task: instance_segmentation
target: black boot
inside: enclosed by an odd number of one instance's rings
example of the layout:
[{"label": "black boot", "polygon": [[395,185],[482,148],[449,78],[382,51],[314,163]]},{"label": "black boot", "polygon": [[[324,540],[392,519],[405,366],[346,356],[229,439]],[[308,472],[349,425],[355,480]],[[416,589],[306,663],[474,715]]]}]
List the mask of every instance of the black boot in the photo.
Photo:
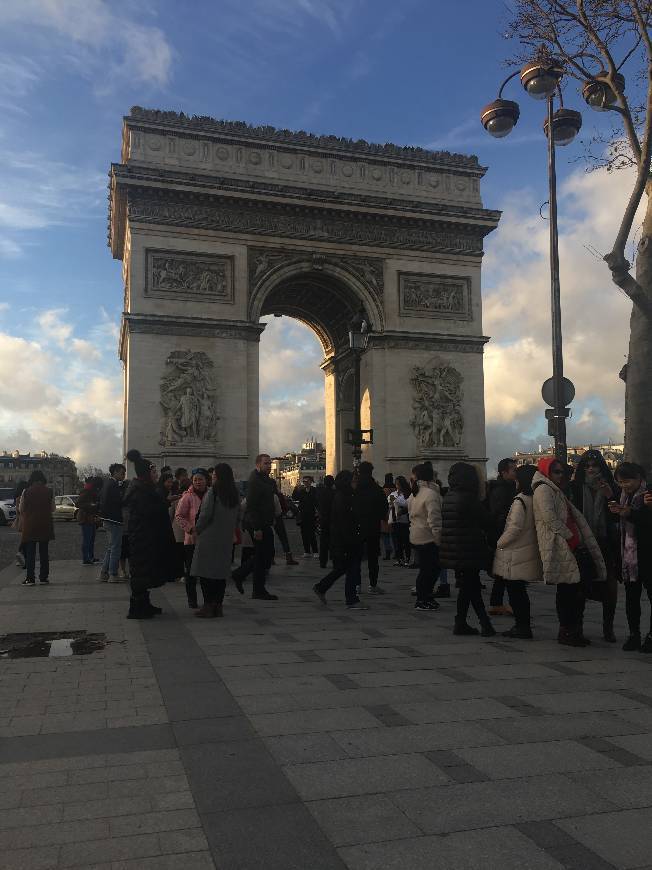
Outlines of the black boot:
[{"label": "black boot", "polygon": [[502,632],[502,636],[504,637],[520,639],[532,639],[533,635],[529,625],[521,625],[515,624],[512,628],[506,631]]},{"label": "black boot", "polygon": [[482,637],[493,637],[497,634],[489,618],[487,616],[481,623],[481,629],[480,633]]},{"label": "black boot", "polygon": [[625,642],[622,647],[623,651],[639,651],[641,648],[641,638],[640,631],[632,632],[628,638]]},{"label": "black boot", "polygon": [[129,610],[127,616],[128,619],[148,619],[153,618],[154,614],[147,607],[144,597],[142,595],[138,596],[131,596]]},{"label": "black boot", "polygon": [[144,608],[150,611],[154,615],[159,615],[163,613],[162,608],[152,605],[150,599],[150,594],[148,590],[144,594],[145,601]]},{"label": "black boot", "polygon": [[456,616],[453,632],[453,634],[458,636],[462,636],[479,635],[479,630],[469,625],[468,624],[465,619],[460,621]]}]

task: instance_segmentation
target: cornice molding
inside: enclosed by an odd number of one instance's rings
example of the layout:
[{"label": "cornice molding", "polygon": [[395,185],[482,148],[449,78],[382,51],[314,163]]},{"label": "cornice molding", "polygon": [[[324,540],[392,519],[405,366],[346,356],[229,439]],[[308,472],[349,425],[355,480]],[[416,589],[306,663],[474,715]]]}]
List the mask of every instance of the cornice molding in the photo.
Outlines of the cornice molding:
[{"label": "cornice molding", "polygon": [[260,146],[288,145],[339,155],[354,155],[389,160],[393,162],[427,164],[471,170],[478,175],[484,174],[485,168],[480,165],[477,157],[442,151],[434,151],[414,146],[400,146],[392,143],[380,144],[331,135],[318,135],[302,131],[279,129],[269,125],[253,126],[241,121],[220,120],[209,116],[200,116],[133,106],[124,120],[127,126],[145,128],[153,126],[183,130],[184,134],[194,132],[204,136],[208,135],[255,142]]},{"label": "cornice molding", "polygon": [[441,333],[434,334],[422,332],[387,331],[383,333],[371,333],[369,340],[370,348],[410,349],[447,353],[483,353],[483,347],[490,339],[485,336],[477,336],[457,335]]},{"label": "cornice molding", "polygon": [[237,321],[221,320],[193,317],[186,317],[156,314],[139,314],[124,312],[122,316],[123,329],[131,333],[192,336],[226,338],[258,342],[265,326],[244,321]]}]

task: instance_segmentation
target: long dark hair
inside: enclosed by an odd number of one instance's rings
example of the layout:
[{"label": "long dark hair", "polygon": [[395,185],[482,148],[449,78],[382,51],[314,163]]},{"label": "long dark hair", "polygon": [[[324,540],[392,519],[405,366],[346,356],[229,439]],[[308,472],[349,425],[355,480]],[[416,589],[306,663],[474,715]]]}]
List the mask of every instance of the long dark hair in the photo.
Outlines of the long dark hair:
[{"label": "long dark hair", "polygon": [[353,474],[350,470],[345,469],[342,470],[336,475],[334,483],[335,489],[339,491],[346,492],[352,490]]},{"label": "long dark hair", "polygon": [[33,485],[37,483],[45,485],[47,483],[45,475],[42,471],[37,469],[32,472],[27,483],[28,487]]},{"label": "long dark hair", "polygon": [[398,487],[399,490],[404,497],[408,498],[411,493],[411,489],[409,484],[404,476],[397,476],[395,479],[395,483]]},{"label": "long dark hair", "polygon": [[231,467],[228,463],[218,463],[214,469],[216,480],[213,487],[215,498],[220,500],[223,506],[229,508],[233,508],[239,505],[240,501],[239,494],[234,479],[233,471]]}]

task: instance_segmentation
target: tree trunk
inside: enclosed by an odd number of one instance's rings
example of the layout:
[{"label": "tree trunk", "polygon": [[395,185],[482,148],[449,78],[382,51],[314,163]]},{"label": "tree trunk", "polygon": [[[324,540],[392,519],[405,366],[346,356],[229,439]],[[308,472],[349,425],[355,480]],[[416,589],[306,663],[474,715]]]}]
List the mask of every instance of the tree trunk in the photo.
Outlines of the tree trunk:
[{"label": "tree trunk", "polygon": [[[627,460],[638,463],[644,467],[649,475],[648,479],[652,482],[652,320],[635,304],[631,313],[629,349],[626,374],[625,429],[625,456]],[[636,280],[651,300],[652,298],[652,197],[648,194],[648,204],[636,261]]]}]

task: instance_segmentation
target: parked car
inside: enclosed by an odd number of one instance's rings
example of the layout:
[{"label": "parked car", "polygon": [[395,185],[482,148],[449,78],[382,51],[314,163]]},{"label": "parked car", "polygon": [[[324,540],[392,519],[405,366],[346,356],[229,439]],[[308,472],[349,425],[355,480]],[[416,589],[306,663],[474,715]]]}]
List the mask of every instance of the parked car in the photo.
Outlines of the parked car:
[{"label": "parked car", "polygon": [[0,488],[0,525],[5,525],[13,522],[16,516],[16,508],[14,494],[14,490],[9,488]]},{"label": "parked car", "polygon": [[73,521],[77,519],[77,500],[78,496],[74,495],[55,496],[55,506],[54,519],[57,520]]}]

